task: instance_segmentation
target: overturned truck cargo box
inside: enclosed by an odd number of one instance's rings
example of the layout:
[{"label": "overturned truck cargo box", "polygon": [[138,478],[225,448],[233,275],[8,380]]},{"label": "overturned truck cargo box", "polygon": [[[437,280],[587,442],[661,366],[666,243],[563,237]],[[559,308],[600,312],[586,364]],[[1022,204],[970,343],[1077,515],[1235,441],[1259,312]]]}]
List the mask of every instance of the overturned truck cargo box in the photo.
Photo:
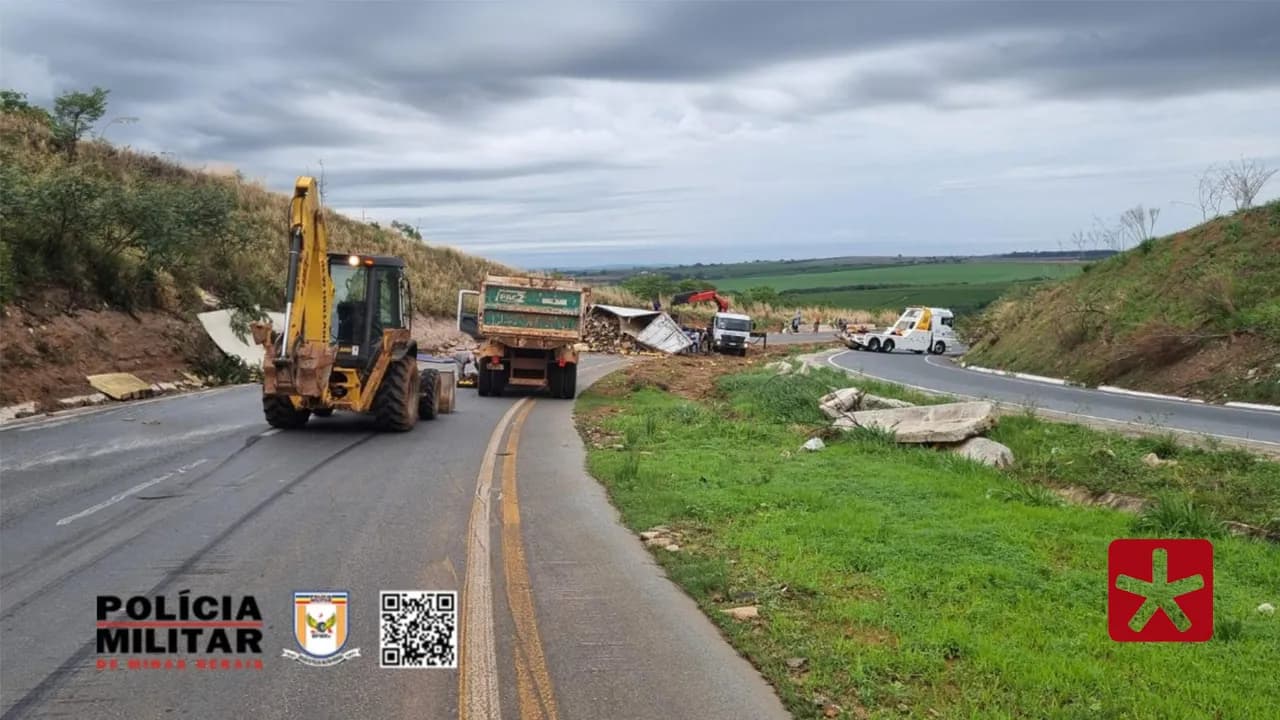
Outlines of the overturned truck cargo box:
[{"label": "overturned truck cargo box", "polygon": [[617,324],[618,334],[628,336],[644,347],[671,354],[679,353],[692,346],[692,342],[677,323],[666,312],[606,305],[594,305],[593,314],[611,319]]}]

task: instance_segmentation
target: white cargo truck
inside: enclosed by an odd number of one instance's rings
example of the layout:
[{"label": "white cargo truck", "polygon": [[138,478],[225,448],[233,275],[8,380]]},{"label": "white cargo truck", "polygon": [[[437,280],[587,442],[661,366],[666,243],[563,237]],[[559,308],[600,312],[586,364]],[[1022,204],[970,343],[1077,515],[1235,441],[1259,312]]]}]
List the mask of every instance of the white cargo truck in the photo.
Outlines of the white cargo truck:
[{"label": "white cargo truck", "polygon": [[892,352],[896,350],[909,350],[919,354],[927,353],[942,354],[955,345],[954,316],[950,310],[942,308],[908,307],[892,327],[883,330],[855,333],[846,336],[845,341],[850,349],[884,352]]}]

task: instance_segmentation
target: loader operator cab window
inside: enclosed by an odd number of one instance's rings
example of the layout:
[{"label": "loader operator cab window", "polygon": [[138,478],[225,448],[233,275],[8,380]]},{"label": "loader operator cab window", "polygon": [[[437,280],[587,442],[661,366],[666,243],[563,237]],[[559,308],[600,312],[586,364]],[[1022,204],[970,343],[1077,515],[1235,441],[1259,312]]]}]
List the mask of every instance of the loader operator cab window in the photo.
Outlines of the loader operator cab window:
[{"label": "loader operator cab window", "polygon": [[331,333],[332,343],[339,346],[359,345],[363,340],[363,329],[365,317],[365,300],[368,271],[366,267],[332,263],[330,273],[334,289],[331,323]]}]

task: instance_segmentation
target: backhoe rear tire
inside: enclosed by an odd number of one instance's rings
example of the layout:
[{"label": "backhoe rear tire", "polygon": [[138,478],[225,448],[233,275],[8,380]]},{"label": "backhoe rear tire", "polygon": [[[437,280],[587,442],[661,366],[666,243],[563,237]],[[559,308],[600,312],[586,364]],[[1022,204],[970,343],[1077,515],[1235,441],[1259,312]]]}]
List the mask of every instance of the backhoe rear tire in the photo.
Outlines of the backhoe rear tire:
[{"label": "backhoe rear tire", "polygon": [[263,407],[266,420],[272,427],[280,429],[297,429],[305,425],[310,416],[311,412],[305,409],[295,409],[288,396],[263,396]]},{"label": "backhoe rear tire", "polygon": [[372,408],[378,429],[400,432],[411,430],[416,423],[418,416],[419,378],[414,357],[407,355],[389,365],[376,392]]},{"label": "backhoe rear tire", "polygon": [[436,391],[439,373],[435,370],[427,369],[421,371],[419,378],[419,400],[418,415],[420,419],[430,420],[435,418],[438,411]]}]

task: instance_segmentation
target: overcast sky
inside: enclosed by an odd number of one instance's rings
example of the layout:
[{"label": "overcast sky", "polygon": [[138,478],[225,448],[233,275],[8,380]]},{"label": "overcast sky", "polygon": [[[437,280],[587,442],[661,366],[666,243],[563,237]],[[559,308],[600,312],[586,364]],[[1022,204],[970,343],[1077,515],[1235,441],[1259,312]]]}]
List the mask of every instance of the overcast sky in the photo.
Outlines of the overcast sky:
[{"label": "overcast sky", "polygon": [[[200,166],[236,168],[284,193],[296,175],[325,169],[328,205],[358,218],[410,221],[431,241],[530,267],[639,262],[684,262],[865,254],[963,254],[1056,248],[1070,233],[1139,203],[1164,209],[1156,230],[1170,231],[1199,221],[1194,202],[1198,175],[1207,165],[1246,156],[1280,164],[1280,3],[800,3],[656,2],[556,4],[398,3],[143,3],[0,0],[0,82],[43,104],[62,91],[99,85],[111,89],[109,115],[139,118],[105,129],[108,139]],[[1280,175],[1262,195],[1280,196]]]}]

